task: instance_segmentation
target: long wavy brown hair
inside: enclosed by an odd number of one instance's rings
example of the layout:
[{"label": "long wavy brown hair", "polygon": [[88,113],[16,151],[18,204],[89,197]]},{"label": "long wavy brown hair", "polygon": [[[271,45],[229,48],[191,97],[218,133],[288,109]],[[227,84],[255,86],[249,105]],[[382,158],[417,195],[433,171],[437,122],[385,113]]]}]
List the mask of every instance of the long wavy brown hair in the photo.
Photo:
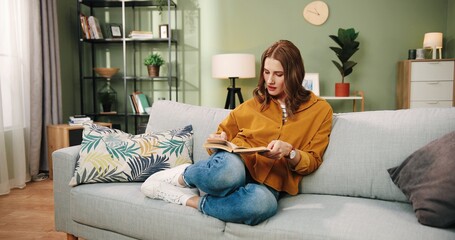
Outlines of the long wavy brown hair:
[{"label": "long wavy brown hair", "polygon": [[270,102],[273,97],[267,92],[263,71],[264,73],[264,65],[266,58],[271,58],[279,61],[282,65],[284,72],[284,78],[285,86],[284,91],[286,96],[285,98],[286,110],[289,118],[293,116],[301,104],[309,100],[310,98],[311,92],[303,87],[302,84],[305,74],[304,64],[299,49],[291,42],[287,40],[281,40],[276,42],[262,53],[260,75],[258,85],[253,92],[254,97],[262,104],[261,110],[266,110],[269,106]]}]

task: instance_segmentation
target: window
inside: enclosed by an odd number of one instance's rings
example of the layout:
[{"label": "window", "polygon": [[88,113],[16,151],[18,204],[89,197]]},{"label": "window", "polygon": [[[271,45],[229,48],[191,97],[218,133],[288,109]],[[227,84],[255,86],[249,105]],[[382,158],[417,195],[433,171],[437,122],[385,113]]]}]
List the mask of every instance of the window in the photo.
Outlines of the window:
[{"label": "window", "polygon": [[[0,0],[0,31],[1,35],[0,54],[0,83],[1,108],[3,119],[3,124],[5,128],[11,127],[15,124],[20,124],[25,121],[17,121],[17,116],[22,116],[23,106],[24,101],[23,97],[28,95],[24,89],[28,89],[28,85],[24,85],[24,82],[26,70],[22,56],[27,56],[29,46],[28,44],[31,34],[28,30],[29,28],[25,24],[28,20],[27,14],[25,14],[28,10],[28,6],[27,1],[20,0],[16,1]],[[20,115],[17,111],[21,111]]]}]

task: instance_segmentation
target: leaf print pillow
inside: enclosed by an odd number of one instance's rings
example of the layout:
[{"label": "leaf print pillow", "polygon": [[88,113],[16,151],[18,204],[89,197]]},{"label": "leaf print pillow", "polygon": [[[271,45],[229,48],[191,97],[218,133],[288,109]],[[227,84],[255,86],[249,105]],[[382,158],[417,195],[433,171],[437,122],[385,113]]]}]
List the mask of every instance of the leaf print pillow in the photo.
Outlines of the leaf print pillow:
[{"label": "leaf print pillow", "polygon": [[79,158],[76,163],[74,175],[68,185],[73,186],[85,183],[129,182],[143,182],[153,173],[185,163],[192,163],[193,133],[192,124],[182,128],[160,132],[155,132],[138,135],[133,135],[114,129],[94,124],[86,123],[84,127]]}]

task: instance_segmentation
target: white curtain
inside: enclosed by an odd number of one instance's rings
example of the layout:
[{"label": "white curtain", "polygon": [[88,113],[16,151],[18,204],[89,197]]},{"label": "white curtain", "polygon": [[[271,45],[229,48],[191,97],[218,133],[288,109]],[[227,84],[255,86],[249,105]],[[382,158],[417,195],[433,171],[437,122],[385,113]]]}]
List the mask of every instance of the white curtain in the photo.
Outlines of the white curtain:
[{"label": "white curtain", "polygon": [[22,188],[31,177],[29,156],[30,150],[30,119],[35,118],[30,116],[31,108],[30,104],[31,84],[36,84],[36,81],[41,81],[42,77],[38,74],[42,61],[40,53],[41,48],[39,32],[40,28],[40,3],[36,0],[0,0],[0,79],[1,83],[0,90],[0,195],[8,193],[11,188]]}]

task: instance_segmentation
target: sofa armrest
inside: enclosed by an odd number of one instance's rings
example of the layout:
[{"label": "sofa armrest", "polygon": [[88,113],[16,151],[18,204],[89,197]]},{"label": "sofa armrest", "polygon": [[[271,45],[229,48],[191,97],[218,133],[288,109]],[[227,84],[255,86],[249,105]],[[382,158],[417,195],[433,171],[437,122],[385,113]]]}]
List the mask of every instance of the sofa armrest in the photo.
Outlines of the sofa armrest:
[{"label": "sofa armrest", "polygon": [[76,146],[68,147],[57,150],[52,153],[53,163],[53,179],[54,203],[55,225],[56,230],[68,233],[74,233],[73,227],[75,226],[70,214],[70,193],[72,188],[69,184],[70,180],[74,174],[76,162],[78,158],[80,147],[82,146],[78,145]]}]

